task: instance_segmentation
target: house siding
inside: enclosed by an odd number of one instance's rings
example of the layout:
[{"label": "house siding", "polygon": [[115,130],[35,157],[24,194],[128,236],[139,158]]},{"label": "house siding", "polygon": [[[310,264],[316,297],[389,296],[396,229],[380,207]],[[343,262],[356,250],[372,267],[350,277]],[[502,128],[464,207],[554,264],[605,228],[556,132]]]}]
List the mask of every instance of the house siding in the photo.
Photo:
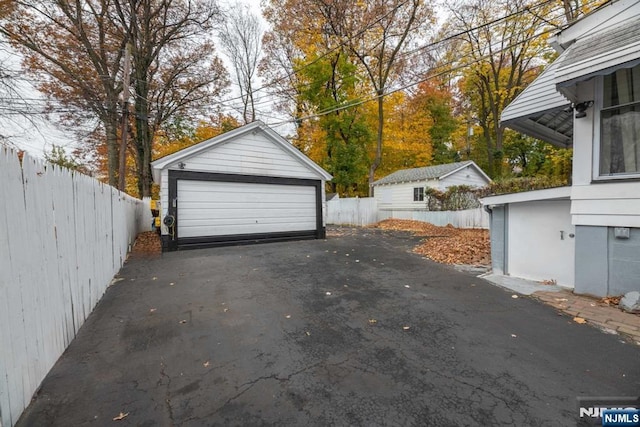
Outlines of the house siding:
[{"label": "house siding", "polygon": [[439,180],[437,179],[409,182],[390,184],[376,185],[374,195],[377,201],[379,209],[384,210],[403,210],[426,209],[426,201],[413,202],[413,189],[417,187],[431,187],[443,191],[452,186],[465,185],[470,186],[481,187],[488,184],[486,178],[479,173],[472,166],[468,166],[456,172]]},{"label": "house siding", "polygon": [[[193,171],[227,173],[250,175],[291,177],[317,179],[319,175],[311,170],[291,155],[269,140],[265,134],[261,132],[243,134],[226,143],[205,151],[183,160],[186,169]],[[168,169],[177,169],[177,165],[173,165]]]},{"label": "house siding", "polygon": [[471,166],[467,166],[467,167],[441,179],[439,183],[439,189],[444,190],[451,186],[468,185],[466,186],[482,187],[488,184],[486,180],[476,169]]}]

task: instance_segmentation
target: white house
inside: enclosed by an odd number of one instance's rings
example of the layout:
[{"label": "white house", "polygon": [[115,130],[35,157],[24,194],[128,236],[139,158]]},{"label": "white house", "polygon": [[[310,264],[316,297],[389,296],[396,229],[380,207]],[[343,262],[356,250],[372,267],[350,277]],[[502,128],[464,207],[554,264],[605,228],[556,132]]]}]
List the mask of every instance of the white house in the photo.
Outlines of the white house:
[{"label": "white house", "polygon": [[539,280],[556,280],[560,284],[575,288],[575,292],[600,296],[621,294],[640,289],[640,3],[636,0],[618,0],[607,3],[563,30],[551,40],[551,45],[561,55],[505,109],[502,115],[502,125],[562,147],[574,146],[572,186],[566,188],[484,198],[483,203],[491,212],[492,263],[495,272]]},{"label": "white house", "polygon": [[324,206],[325,202],[325,182],[333,177],[262,122],[256,121],[152,162],[154,180],[160,183],[160,194],[163,250],[172,250],[230,244],[312,238],[325,238]]},{"label": "white house", "polygon": [[429,187],[445,191],[449,186],[466,185],[473,187],[483,187],[490,183],[491,179],[472,161],[464,161],[455,163],[400,170],[382,178],[374,182],[374,196],[377,202],[378,209],[395,211],[421,209],[425,209],[425,188]]}]

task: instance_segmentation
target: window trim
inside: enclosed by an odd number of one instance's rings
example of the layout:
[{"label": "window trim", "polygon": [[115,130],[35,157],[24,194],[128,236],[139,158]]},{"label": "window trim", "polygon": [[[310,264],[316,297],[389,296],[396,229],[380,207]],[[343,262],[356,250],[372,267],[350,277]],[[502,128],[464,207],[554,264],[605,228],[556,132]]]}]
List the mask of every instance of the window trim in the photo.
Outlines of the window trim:
[{"label": "window trim", "polygon": [[[413,201],[416,202],[424,202],[425,200],[425,188],[424,186],[422,187],[413,187]],[[418,190],[417,194],[416,190]]]},{"label": "window trim", "polygon": [[[593,148],[592,180],[595,182],[604,182],[624,180],[640,180],[640,171],[629,173],[624,173],[612,175],[600,175],[600,155],[602,148],[601,119],[601,112],[603,108],[604,100],[604,76],[600,75],[595,77],[595,83],[594,88],[595,92],[593,114]],[[618,105],[613,107],[607,107],[608,109],[619,108]]]}]

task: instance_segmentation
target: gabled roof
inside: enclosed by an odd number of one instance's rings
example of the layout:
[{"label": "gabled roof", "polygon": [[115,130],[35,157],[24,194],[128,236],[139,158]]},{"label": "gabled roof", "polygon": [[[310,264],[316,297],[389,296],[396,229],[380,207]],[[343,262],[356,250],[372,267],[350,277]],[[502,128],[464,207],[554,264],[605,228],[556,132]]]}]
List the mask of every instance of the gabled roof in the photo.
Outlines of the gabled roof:
[{"label": "gabled roof", "polygon": [[380,185],[406,182],[432,180],[436,180],[445,178],[450,175],[469,166],[477,170],[488,182],[492,180],[472,161],[465,161],[459,162],[425,167],[399,170],[374,182],[373,185]]},{"label": "gabled roof", "polygon": [[315,172],[325,180],[331,180],[332,176],[296,148],[284,138],[261,121],[256,121],[209,139],[156,160],[151,163],[153,170],[153,177],[155,182],[160,182],[160,171],[187,159],[193,156],[218,146],[229,142],[245,134],[253,132],[262,132],[272,142],[291,155],[304,165]]},{"label": "gabled roof", "polygon": [[640,63],[640,17],[636,16],[615,26],[575,41],[564,53],[555,74],[555,82],[560,90],[577,102],[576,98],[572,91],[564,89],[576,84],[577,82],[586,80],[596,75],[604,75],[609,74],[620,68],[630,68]]},{"label": "gabled roof", "polygon": [[569,147],[573,141],[573,117],[572,104],[587,100],[577,98],[576,84],[597,75],[605,75],[625,67],[631,67],[640,63],[640,2],[636,0],[618,0],[608,2],[594,11],[557,34],[551,43],[554,48],[563,54],[542,73],[513,101],[504,110],[501,117],[501,124],[520,132],[562,147]]}]

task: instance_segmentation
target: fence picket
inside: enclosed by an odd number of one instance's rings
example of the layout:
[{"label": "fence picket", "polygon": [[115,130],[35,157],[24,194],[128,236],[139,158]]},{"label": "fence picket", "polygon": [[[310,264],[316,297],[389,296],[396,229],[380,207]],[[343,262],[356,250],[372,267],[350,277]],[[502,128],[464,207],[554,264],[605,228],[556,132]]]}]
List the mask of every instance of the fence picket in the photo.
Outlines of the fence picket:
[{"label": "fence picket", "polygon": [[122,193],[89,177],[24,156],[21,164],[13,150],[0,149],[0,218],[0,426],[13,426],[47,373],[71,341],[122,265],[137,232],[149,229],[148,204]]}]

